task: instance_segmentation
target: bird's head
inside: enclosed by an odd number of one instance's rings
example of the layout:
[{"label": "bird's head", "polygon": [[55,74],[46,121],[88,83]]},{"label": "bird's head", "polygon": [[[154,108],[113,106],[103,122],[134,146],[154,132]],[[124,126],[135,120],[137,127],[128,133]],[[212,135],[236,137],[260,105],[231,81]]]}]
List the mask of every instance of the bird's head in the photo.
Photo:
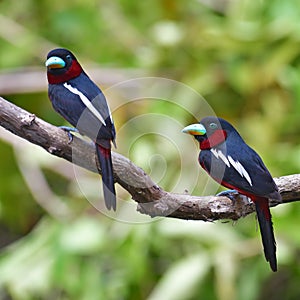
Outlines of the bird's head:
[{"label": "bird's head", "polygon": [[225,120],[220,118],[214,117],[206,117],[202,119],[199,123],[189,125],[182,130],[182,132],[190,134],[194,136],[196,140],[200,142],[200,147],[202,150],[209,149],[218,145],[225,141],[229,134],[236,131],[232,125]]},{"label": "bird's head", "polygon": [[82,68],[78,62],[76,58],[69,50],[61,48],[57,48],[52,50],[48,53],[46,62],[48,82],[51,84],[57,84],[62,83],[79,76],[83,72]]}]

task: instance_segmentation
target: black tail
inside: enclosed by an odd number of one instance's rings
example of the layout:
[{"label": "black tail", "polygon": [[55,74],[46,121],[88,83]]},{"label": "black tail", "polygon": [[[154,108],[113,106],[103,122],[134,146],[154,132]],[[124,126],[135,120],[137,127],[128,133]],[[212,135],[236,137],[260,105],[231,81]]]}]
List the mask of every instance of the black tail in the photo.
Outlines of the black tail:
[{"label": "black tail", "polygon": [[115,212],[116,208],[116,194],[114,184],[113,169],[112,165],[111,150],[105,148],[100,145],[96,144],[96,146],[97,154],[101,169],[102,173],[102,177],[103,189],[105,203],[106,207],[110,210],[112,207]]},{"label": "black tail", "polygon": [[274,272],[277,271],[276,247],[276,243],[273,228],[270,210],[269,207],[269,203],[267,198],[261,198],[255,199],[255,205],[259,224],[262,240],[265,257],[269,263],[271,268]]}]

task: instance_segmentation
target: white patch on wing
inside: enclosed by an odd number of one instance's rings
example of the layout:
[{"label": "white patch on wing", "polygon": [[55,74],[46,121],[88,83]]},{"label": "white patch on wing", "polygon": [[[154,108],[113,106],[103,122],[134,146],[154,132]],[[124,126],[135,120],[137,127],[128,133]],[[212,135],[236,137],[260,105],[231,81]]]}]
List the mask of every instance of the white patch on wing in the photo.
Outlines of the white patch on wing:
[{"label": "white patch on wing", "polygon": [[230,167],[230,164],[228,160],[224,154],[220,151],[219,154],[219,156],[228,167]]},{"label": "white patch on wing", "polygon": [[228,160],[224,154],[219,150],[217,150],[213,148],[210,149],[210,150],[218,160],[220,158],[229,168],[230,166],[230,164]]},{"label": "white patch on wing", "polygon": [[218,154],[216,149],[212,148],[209,150],[213,153],[216,158],[219,158]]},{"label": "white patch on wing", "polygon": [[[100,113],[93,105],[85,95],[76,88],[72,87],[70,84],[66,83],[64,83],[64,87],[66,88],[72,93],[79,96],[81,100],[84,104],[93,114],[105,127],[106,125],[104,118],[101,115]],[[111,115],[110,116],[111,118]]]},{"label": "white patch on wing", "polygon": [[239,161],[235,161],[231,156],[228,156],[228,159],[230,163],[238,172],[241,176],[245,178],[250,185],[251,187],[252,185],[252,181],[248,173],[243,166]]},{"label": "white patch on wing", "polygon": [[114,124],[114,123],[111,112],[110,108],[107,104],[108,107],[110,119],[112,124]]},{"label": "white patch on wing", "polygon": [[251,187],[252,185],[252,181],[250,176],[243,166],[239,161],[235,161],[231,156],[227,156],[227,157],[223,154],[221,150],[218,150],[214,148],[211,148],[210,150],[214,156],[218,159],[221,159],[230,169],[230,166],[234,166],[233,167],[241,176],[245,178],[250,185]]}]

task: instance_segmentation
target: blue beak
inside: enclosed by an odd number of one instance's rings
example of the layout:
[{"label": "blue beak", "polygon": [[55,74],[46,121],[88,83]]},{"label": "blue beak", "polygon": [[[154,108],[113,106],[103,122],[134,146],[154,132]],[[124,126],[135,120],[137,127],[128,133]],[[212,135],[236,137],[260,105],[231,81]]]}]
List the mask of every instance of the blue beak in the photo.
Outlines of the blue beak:
[{"label": "blue beak", "polygon": [[192,124],[186,127],[181,131],[184,133],[185,133],[193,135],[204,135],[206,134],[206,130],[205,128],[202,124],[196,123],[198,124]]},{"label": "blue beak", "polygon": [[53,56],[48,59],[47,60],[45,64],[46,66],[47,67],[51,69],[64,68],[66,65],[65,61],[61,58],[56,56]]}]

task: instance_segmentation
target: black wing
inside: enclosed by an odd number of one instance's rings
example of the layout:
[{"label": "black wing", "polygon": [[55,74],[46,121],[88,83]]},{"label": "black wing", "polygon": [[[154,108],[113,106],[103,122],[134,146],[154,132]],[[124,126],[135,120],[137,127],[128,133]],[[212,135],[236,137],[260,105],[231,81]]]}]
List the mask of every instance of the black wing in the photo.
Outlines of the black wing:
[{"label": "black wing", "polygon": [[254,150],[244,143],[239,143],[239,147],[230,147],[230,149],[226,149],[225,143],[209,150],[202,150],[199,157],[200,163],[214,179],[223,185],[241,191],[258,196],[275,199],[281,199],[278,189],[270,173],[259,156]]},{"label": "black wing", "polygon": [[110,140],[114,141],[115,137],[115,129],[105,97],[100,89],[90,80],[88,76],[83,73],[82,75],[67,82],[62,84],[57,84],[49,85],[49,97],[55,110],[59,113],[71,124],[78,129],[81,133],[86,135],[106,148],[110,147]]}]

